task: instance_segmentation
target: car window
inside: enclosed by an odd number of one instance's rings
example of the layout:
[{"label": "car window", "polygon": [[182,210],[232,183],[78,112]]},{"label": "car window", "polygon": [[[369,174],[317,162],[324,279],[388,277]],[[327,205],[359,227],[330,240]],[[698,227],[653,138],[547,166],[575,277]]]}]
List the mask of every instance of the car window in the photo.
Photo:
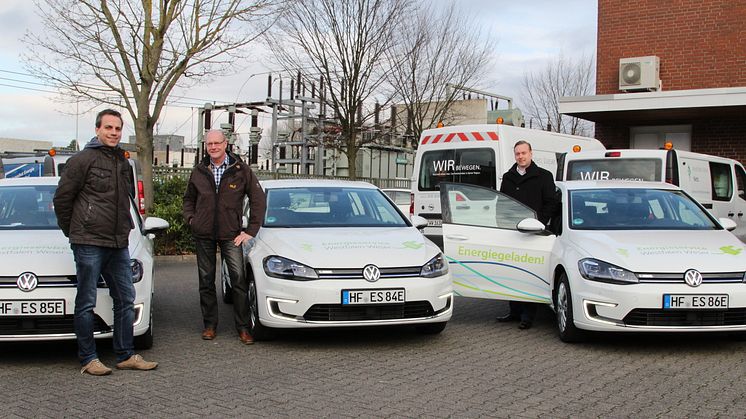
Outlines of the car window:
[{"label": "car window", "polygon": [[311,187],[307,188],[279,188],[267,190],[267,211],[263,227],[379,227],[404,226],[408,225],[393,205],[376,189],[333,187]]},{"label": "car window", "polygon": [[719,228],[711,217],[685,193],[679,191],[648,189],[599,189],[570,191],[570,218],[569,223],[572,229],[583,230],[702,230]]},{"label": "car window", "polygon": [[742,199],[746,201],[746,173],[741,166],[735,166],[737,189],[738,196]]},{"label": "car window", "polygon": [[6,186],[0,187],[0,229],[7,230],[50,229],[58,229],[57,221],[52,202],[56,186],[50,185],[46,186]]},{"label": "car window", "polygon": [[447,202],[442,202],[443,214],[443,221],[450,224],[469,225],[475,226],[517,230],[517,224],[525,218],[536,218],[536,213],[528,207],[510,197],[492,189],[463,184],[442,183],[441,198],[447,197]]}]

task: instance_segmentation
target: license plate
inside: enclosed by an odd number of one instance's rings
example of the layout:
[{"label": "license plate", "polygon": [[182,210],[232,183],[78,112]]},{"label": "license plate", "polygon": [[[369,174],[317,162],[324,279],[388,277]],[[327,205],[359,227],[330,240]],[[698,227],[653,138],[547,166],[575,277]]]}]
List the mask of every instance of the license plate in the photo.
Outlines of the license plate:
[{"label": "license plate", "polygon": [[708,295],[671,294],[670,294],[664,294],[663,299],[663,309],[728,309],[729,298],[728,294]]},{"label": "license plate", "polygon": [[0,302],[0,316],[50,316],[65,315],[65,300],[6,300]]},{"label": "license plate", "polygon": [[384,304],[405,303],[405,289],[374,289],[372,290],[342,290],[342,305],[368,304]]},{"label": "license plate", "polygon": [[428,223],[427,226],[430,227],[441,227],[442,225],[442,220],[440,219],[428,219]]}]

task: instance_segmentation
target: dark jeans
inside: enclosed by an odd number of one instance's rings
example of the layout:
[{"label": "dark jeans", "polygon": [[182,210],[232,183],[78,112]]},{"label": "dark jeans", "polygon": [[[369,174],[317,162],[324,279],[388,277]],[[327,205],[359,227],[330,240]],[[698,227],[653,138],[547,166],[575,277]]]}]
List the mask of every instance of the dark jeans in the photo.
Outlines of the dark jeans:
[{"label": "dark jeans", "polygon": [[75,302],[74,325],[78,346],[78,355],[81,365],[85,365],[94,359],[98,358],[94,336],[94,308],[96,307],[97,283],[102,275],[109,289],[109,293],[113,300],[114,321],[113,330],[113,347],[118,362],[124,361],[134,354],[133,345],[133,333],[135,288],[132,282],[132,275],[128,248],[109,248],[90,245],[73,244],[71,247],[73,251],[76,265],[77,283],[77,292]]},{"label": "dark jeans", "polygon": [[536,315],[538,304],[525,302],[515,301],[509,301],[510,311],[510,316],[520,317],[521,322],[525,322],[532,323],[534,320]]},{"label": "dark jeans", "polygon": [[238,331],[248,330],[249,324],[248,295],[248,287],[242,259],[242,247],[233,245],[233,240],[224,240],[220,241],[199,239],[195,237],[199,282],[200,302],[203,319],[204,327],[217,328],[218,320],[218,306],[215,283],[216,263],[216,248],[220,245],[221,256],[226,262],[231,282],[235,326]]}]

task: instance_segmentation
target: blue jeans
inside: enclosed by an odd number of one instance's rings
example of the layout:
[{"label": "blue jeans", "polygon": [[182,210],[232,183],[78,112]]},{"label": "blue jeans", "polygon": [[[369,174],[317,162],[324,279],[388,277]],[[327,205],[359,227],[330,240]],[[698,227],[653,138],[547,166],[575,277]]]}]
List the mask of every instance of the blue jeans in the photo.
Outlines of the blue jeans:
[{"label": "blue jeans", "polygon": [[76,264],[77,278],[77,293],[75,302],[74,325],[78,346],[78,355],[81,365],[85,365],[94,359],[98,358],[94,336],[94,308],[96,307],[97,283],[101,275],[109,288],[109,293],[113,300],[114,321],[113,330],[113,347],[118,362],[124,361],[134,354],[133,335],[134,309],[135,290],[133,285],[128,248],[109,248],[91,245],[72,244],[72,248]]}]

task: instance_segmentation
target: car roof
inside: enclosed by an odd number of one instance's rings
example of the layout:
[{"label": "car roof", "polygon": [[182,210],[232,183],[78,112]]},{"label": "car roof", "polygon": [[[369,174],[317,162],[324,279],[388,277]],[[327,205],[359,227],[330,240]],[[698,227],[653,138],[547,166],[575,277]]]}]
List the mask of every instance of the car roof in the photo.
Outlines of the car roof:
[{"label": "car roof", "polygon": [[399,188],[381,188],[382,191],[393,191],[402,192],[411,193],[411,190],[407,189]]},{"label": "car roof", "polygon": [[596,189],[654,189],[677,190],[682,190],[678,187],[664,182],[638,181],[606,180],[573,180],[569,181],[561,181],[557,182],[558,186],[564,189],[569,190]]},{"label": "car roof", "polygon": [[9,178],[0,179],[0,186],[17,186],[40,185],[57,185],[59,181],[59,177],[46,176],[29,177]]},{"label": "car roof", "polygon": [[375,185],[367,182],[331,179],[283,179],[279,180],[266,180],[260,181],[260,183],[264,189],[292,188],[313,187],[325,187],[329,188],[334,187],[338,187],[372,189],[378,189]]}]

